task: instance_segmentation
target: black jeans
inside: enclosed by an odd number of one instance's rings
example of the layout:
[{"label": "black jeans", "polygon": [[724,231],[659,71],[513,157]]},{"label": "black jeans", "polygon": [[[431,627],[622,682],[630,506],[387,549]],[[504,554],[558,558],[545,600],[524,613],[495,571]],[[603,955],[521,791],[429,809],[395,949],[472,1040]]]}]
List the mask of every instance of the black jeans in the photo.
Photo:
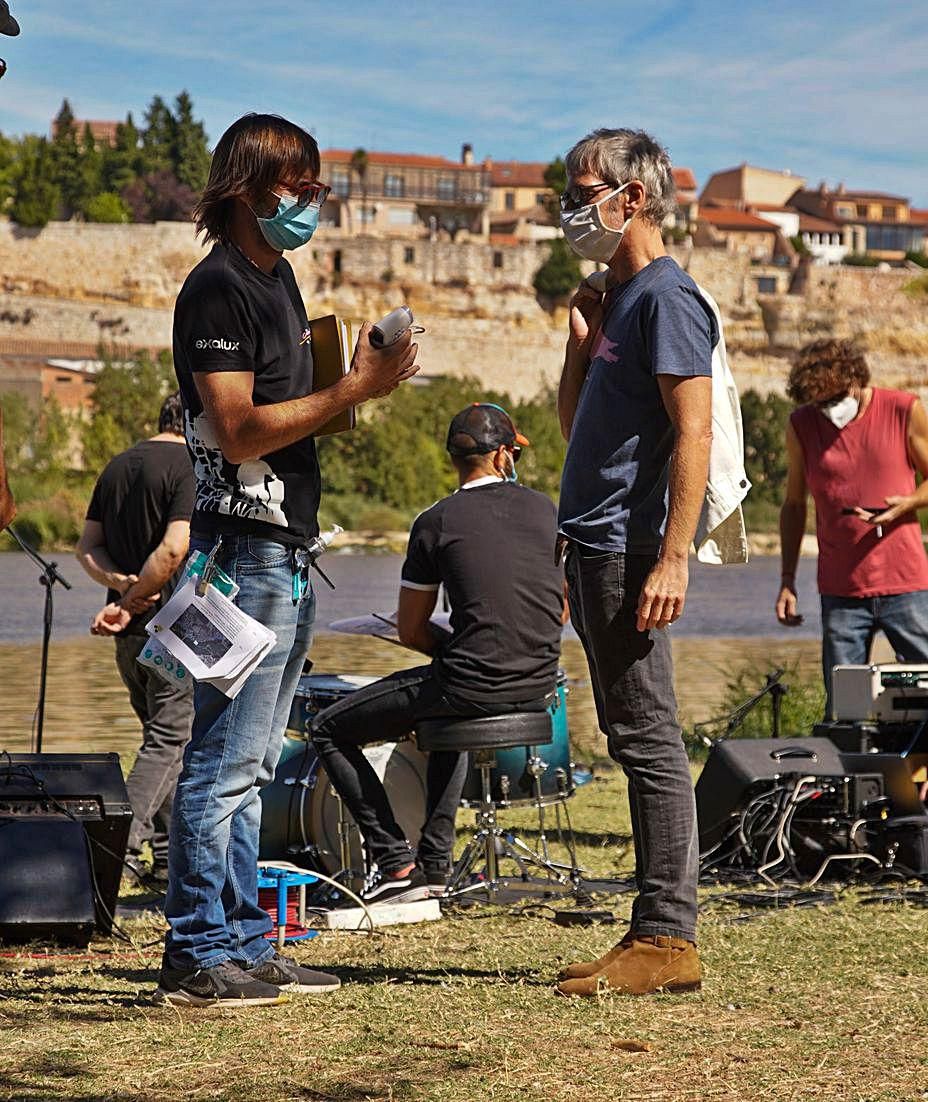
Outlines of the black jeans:
[{"label": "black jeans", "polygon": [[670,638],[666,629],[638,632],[636,614],[640,591],[656,559],[652,556],[609,553],[582,555],[571,545],[566,564],[572,622],[579,635],[588,660],[600,727],[607,739],[610,756],[621,765],[627,777],[635,853],[638,894],[633,905],[631,927],[635,933],[695,939],[697,907],[698,845],[693,785],[676,713]]},{"label": "black jeans", "polygon": [[174,793],[181,767],[184,749],[190,738],[193,713],[193,690],[189,684],[182,688],[167,682],[152,670],[136,662],[148,635],[115,636],[116,663],[121,679],[128,690],[131,705],[142,724],[142,743],[126,784],[133,816],[128,845],[129,854],[137,855],[145,841],[150,841],[155,864],[166,864],[168,856],[168,837]]},{"label": "black jeans", "polygon": [[[317,715],[312,722],[312,739],[331,781],[349,809],[365,840],[369,858],[384,872],[396,871],[417,859],[396,819],[383,785],[360,748],[371,743],[395,741],[407,736],[418,720],[440,716],[478,716],[544,709],[548,702],[541,700],[523,704],[496,703],[484,705],[455,697],[442,688],[428,665],[396,672],[345,697]],[[426,816],[418,846],[418,862],[426,870],[444,874],[450,868],[456,815],[469,764],[468,753],[440,751],[428,754],[426,790]]]}]

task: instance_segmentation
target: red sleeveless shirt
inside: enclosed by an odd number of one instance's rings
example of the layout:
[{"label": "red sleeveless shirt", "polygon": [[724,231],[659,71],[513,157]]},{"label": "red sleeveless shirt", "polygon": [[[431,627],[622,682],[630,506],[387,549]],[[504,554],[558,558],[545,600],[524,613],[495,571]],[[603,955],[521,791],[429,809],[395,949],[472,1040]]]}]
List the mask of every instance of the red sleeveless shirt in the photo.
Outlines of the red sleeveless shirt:
[{"label": "red sleeveless shirt", "polygon": [[833,596],[870,597],[928,589],[928,563],[916,514],[912,512],[884,527],[881,538],[873,525],[841,510],[856,506],[875,507],[884,504],[886,496],[911,494],[915,488],[915,473],[907,450],[907,427],[914,394],[873,387],[871,401],[862,416],[839,430],[812,404],[794,410],[790,419],[802,449],[806,482],[814,500],[819,551],[818,582],[820,593]]}]

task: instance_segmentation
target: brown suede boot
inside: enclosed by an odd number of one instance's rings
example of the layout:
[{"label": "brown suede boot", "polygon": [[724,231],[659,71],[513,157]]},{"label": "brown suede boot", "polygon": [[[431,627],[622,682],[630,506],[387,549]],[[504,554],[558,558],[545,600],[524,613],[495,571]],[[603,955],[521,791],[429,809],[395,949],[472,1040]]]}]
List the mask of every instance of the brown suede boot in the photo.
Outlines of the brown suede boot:
[{"label": "brown suede boot", "polygon": [[634,939],[633,931],[628,931],[619,943],[598,959],[591,961],[572,963],[562,970],[559,976],[559,980],[587,978],[598,973],[613,963],[616,959],[631,943]]},{"label": "brown suede boot", "polygon": [[565,996],[592,997],[601,992],[614,992],[639,995],[658,992],[681,992],[698,990],[701,986],[701,967],[696,945],[685,940],[664,936],[637,935],[597,974],[581,978],[568,979],[559,984],[557,992]]}]

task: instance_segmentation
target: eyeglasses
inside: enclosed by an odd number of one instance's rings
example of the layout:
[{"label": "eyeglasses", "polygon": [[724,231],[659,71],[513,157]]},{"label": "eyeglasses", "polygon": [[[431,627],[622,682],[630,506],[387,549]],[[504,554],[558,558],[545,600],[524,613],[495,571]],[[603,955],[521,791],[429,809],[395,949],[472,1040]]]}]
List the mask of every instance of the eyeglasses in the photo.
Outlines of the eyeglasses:
[{"label": "eyeglasses", "polygon": [[296,205],[301,209],[311,206],[322,206],[331,191],[330,186],[317,182],[302,183],[294,187],[292,194],[296,201]]},{"label": "eyeglasses", "polygon": [[570,211],[592,203],[599,192],[606,190],[614,190],[618,186],[611,183],[601,183],[603,184],[585,186],[577,185],[569,186],[560,197],[560,206],[562,211]]},{"label": "eyeglasses", "polygon": [[514,463],[520,459],[522,452],[522,447],[519,445],[513,444],[508,449],[512,457]]}]

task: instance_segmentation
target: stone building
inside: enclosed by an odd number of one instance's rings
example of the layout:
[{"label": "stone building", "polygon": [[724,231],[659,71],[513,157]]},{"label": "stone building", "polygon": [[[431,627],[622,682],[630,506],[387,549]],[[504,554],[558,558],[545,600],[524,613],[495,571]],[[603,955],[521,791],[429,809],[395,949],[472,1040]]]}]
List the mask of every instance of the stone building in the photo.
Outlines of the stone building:
[{"label": "stone building", "polygon": [[919,212],[913,220],[909,199],[877,191],[849,190],[841,183],[833,191],[823,182],[816,190],[797,190],[790,200],[790,205],[802,213],[834,224],[841,228],[842,241],[852,253],[865,253],[883,260],[902,260],[908,251],[920,252],[925,249],[926,226]]},{"label": "stone building", "polygon": [[488,162],[476,163],[470,146],[464,144],[459,162],[438,156],[372,151],[326,150],[321,153],[321,179],[332,187],[332,192],[323,208],[320,224],[347,236],[465,239],[470,238],[487,239],[489,232],[490,170]]},{"label": "stone building", "polygon": [[777,208],[786,207],[793,194],[805,184],[805,179],[787,171],[770,170],[743,163],[735,167],[713,173],[705,185],[699,197],[700,207],[728,207],[746,211],[761,205]]}]

